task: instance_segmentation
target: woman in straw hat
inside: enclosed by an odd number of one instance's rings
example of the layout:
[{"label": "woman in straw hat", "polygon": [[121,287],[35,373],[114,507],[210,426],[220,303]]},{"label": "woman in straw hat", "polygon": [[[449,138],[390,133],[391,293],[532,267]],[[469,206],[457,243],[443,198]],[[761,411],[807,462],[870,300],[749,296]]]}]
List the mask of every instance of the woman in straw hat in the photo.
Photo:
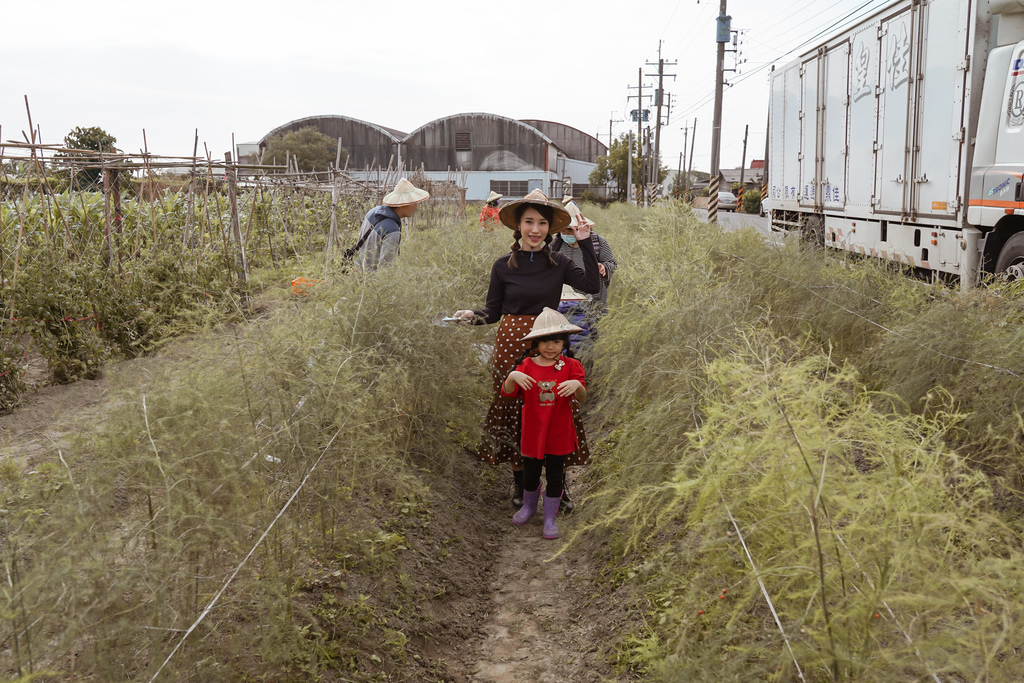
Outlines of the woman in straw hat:
[{"label": "woman in straw hat", "polygon": [[479,222],[481,229],[485,231],[493,231],[501,225],[498,206],[499,202],[503,195],[491,191],[480,213]]},{"label": "woman in straw hat", "polygon": [[419,203],[429,198],[429,193],[416,187],[408,179],[402,178],[391,192],[385,195],[382,205],[374,207],[365,216],[361,227],[357,244],[362,245],[355,260],[363,272],[373,271],[383,265],[390,264],[398,254],[401,240],[401,223],[403,218],[410,217],[416,212]]},{"label": "woman in straw hat", "polygon": [[[550,244],[554,235],[567,229],[571,219],[569,213],[557,203],[552,202],[539,190],[534,190],[521,200],[510,202],[499,210],[501,223],[515,232],[511,252],[496,260],[492,266],[486,304],[481,310],[458,310],[455,315],[465,323],[491,324],[501,320],[496,336],[492,360],[493,398],[488,412],[484,436],[476,457],[491,464],[511,463],[513,474],[513,506],[521,507],[523,494],[522,463],[520,455],[521,400],[501,395],[501,386],[528,343],[522,340],[544,308],[557,309],[564,283],[584,293],[598,293],[600,288],[597,258],[591,249],[584,257],[583,268],[576,265],[567,255],[551,253]],[[578,412],[575,420],[578,436],[578,448],[566,459],[569,465],[584,464],[590,455]]]},{"label": "woman in straw hat", "polygon": [[[545,307],[534,323],[532,331],[521,340],[531,345],[520,357],[515,367],[503,382],[502,397],[523,397],[521,449],[523,468],[524,504],[513,517],[513,524],[524,526],[536,512],[539,498],[543,497],[543,538],[556,539],[559,535],[555,521],[564,488],[564,465],[566,458],[578,449],[578,437],[574,423],[574,409],[576,402],[583,402],[587,396],[583,366],[570,355],[563,356],[563,352],[568,352],[570,333],[582,331],[578,326],[572,325],[560,313]],[[547,473],[546,488],[542,497],[540,479],[542,467]]]}]

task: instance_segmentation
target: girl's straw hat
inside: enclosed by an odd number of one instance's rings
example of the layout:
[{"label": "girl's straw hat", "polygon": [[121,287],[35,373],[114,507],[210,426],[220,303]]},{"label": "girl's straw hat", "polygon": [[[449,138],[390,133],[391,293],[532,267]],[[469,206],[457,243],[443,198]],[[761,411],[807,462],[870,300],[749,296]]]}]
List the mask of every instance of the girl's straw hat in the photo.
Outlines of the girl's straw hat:
[{"label": "girl's straw hat", "polygon": [[583,331],[583,329],[570,323],[563,315],[556,310],[545,307],[540,315],[535,320],[532,331],[521,340],[524,341],[536,338],[548,336],[574,333]]},{"label": "girl's straw hat", "polygon": [[499,218],[502,224],[514,230],[518,229],[515,220],[516,209],[521,205],[544,206],[550,207],[553,211],[553,220],[548,232],[552,235],[563,231],[570,225],[571,217],[567,210],[558,204],[549,200],[540,189],[535,189],[520,200],[513,201],[506,204],[499,210]]},{"label": "girl's straw hat", "polygon": [[491,191],[489,195],[485,201],[487,203],[498,200],[504,196],[495,192]]},{"label": "girl's straw hat", "polygon": [[417,203],[427,199],[431,195],[426,191],[418,188],[405,178],[402,178],[396,185],[394,189],[383,198],[383,204],[393,207],[399,207]]}]

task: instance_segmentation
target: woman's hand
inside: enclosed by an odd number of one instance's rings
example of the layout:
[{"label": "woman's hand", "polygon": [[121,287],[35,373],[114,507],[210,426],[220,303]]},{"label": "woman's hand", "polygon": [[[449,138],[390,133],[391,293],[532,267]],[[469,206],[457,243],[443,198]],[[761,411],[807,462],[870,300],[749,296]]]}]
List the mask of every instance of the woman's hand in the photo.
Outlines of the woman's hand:
[{"label": "woman's hand", "polygon": [[573,395],[585,386],[578,380],[569,380],[565,382],[560,383],[556,391],[557,395],[561,397],[568,397]]},{"label": "woman's hand", "polygon": [[607,275],[607,271],[605,266],[603,263],[599,263],[598,270],[599,270],[599,274],[603,277]]},{"label": "woman's hand", "polygon": [[453,317],[461,319],[458,322],[461,324],[466,324],[472,321],[475,313],[471,310],[460,310],[456,311]]},{"label": "woman's hand", "polygon": [[513,370],[508,376],[506,382],[510,380],[515,383],[518,387],[524,391],[532,389],[536,381],[530,376],[522,372]]},{"label": "woman's hand", "polygon": [[585,221],[579,221],[576,226],[572,228],[572,230],[576,237],[578,242],[586,240],[590,238],[591,230],[590,225]]}]

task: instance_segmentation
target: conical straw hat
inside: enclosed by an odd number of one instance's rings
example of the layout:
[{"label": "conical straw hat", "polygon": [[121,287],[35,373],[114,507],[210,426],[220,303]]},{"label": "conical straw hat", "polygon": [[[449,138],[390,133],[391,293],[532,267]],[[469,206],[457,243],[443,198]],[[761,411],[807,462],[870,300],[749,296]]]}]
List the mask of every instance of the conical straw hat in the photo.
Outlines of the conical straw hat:
[{"label": "conical straw hat", "polygon": [[546,206],[553,209],[553,217],[552,224],[549,229],[549,234],[555,234],[563,231],[570,225],[571,217],[567,210],[557,203],[549,201],[541,190],[537,189],[531,192],[522,199],[505,204],[499,211],[499,217],[502,224],[514,230],[518,229],[515,220],[516,209],[521,205]]},{"label": "conical straw hat", "polygon": [[571,218],[570,222],[570,226],[574,226],[581,217],[582,219],[582,213],[577,204],[572,202],[565,205],[565,209],[569,214]]},{"label": "conical straw hat", "polygon": [[564,316],[556,310],[545,307],[535,320],[532,331],[521,340],[524,341],[540,337],[565,334],[569,334],[583,331],[583,329],[570,323]]},{"label": "conical straw hat", "polygon": [[565,195],[562,199],[562,201],[563,205],[568,204],[568,203],[573,201],[574,197],[571,195]]},{"label": "conical straw hat", "polygon": [[493,191],[491,191],[485,202],[489,203],[493,201],[501,199],[504,196],[501,194],[499,194]]},{"label": "conical straw hat", "polygon": [[393,207],[403,206],[417,203],[426,199],[430,196],[428,192],[418,188],[405,178],[402,178],[396,185],[394,189],[383,198],[383,204]]},{"label": "conical straw hat", "polygon": [[583,216],[581,212],[572,217],[570,224],[570,228],[575,228],[579,225],[583,225],[591,228],[595,225],[593,221]]}]

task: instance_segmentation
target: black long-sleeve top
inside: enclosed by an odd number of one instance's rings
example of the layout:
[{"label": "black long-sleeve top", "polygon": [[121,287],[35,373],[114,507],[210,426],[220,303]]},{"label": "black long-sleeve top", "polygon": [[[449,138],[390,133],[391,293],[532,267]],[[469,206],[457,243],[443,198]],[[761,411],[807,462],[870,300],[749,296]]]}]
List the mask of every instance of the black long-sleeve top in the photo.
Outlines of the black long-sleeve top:
[{"label": "black long-sleeve top", "polygon": [[557,309],[561,297],[562,285],[567,284],[581,292],[595,294],[600,292],[600,280],[597,257],[593,249],[583,249],[584,268],[580,268],[567,255],[560,253],[551,254],[557,265],[551,265],[546,255],[540,252],[519,251],[517,255],[518,269],[513,271],[508,265],[509,253],[501,257],[493,263],[485,307],[474,311],[474,324],[494,324],[503,315],[539,315],[544,307]]}]

